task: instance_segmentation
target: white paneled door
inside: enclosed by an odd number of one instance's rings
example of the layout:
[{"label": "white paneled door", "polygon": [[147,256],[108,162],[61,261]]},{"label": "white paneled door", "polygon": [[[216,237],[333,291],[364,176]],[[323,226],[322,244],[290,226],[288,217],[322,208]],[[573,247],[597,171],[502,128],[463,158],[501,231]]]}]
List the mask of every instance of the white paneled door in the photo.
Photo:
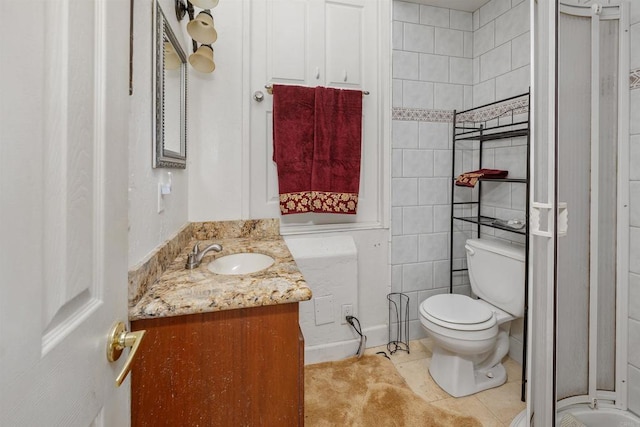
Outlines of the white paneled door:
[{"label": "white paneled door", "polygon": [[127,320],[127,188],[129,0],[71,0],[37,1],[2,0],[0,8],[0,337],[0,426],[126,426],[130,424],[128,383],[117,389],[114,381],[126,358],[110,364],[106,356],[107,334],[115,320]]},{"label": "white paneled door", "polygon": [[389,4],[385,1],[351,0],[252,0],[250,14],[251,25],[250,48],[250,84],[252,96],[263,92],[264,97],[253,98],[250,109],[251,119],[250,163],[250,218],[280,217],[277,170],[272,158],[272,104],[272,96],[265,91],[265,84],[299,85],[312,87],[323,86],[366,91],[372,93],[363,98],[363,134],[360,190],[357,215],[317,214],[291,215],[280,218],[283,227],[355,222],[372,224],[380,221],[382,182],[382,114],[380,107],[383,97],[382,89],[388,86],[381,83],[382,44],[380,35],[383,25],[378,21]]}]

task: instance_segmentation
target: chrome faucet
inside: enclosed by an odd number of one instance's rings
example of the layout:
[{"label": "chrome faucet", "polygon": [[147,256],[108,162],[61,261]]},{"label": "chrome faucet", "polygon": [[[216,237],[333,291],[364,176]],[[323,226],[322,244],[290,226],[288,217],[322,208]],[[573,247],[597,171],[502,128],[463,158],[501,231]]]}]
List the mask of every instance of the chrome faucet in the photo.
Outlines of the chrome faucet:
[{"label": "chrome faucet", "polygon": [[218,252],[222,251],[222,246],[218,244],[212,244],[208,246],[202,250],[199,249],[199,241],[194,246],[192,252],[188,254],[187,263],[186,261],[185,268],[188,269],[192,269],[197,268],[200,264],[203,258],[208,252],[212,250]]}]

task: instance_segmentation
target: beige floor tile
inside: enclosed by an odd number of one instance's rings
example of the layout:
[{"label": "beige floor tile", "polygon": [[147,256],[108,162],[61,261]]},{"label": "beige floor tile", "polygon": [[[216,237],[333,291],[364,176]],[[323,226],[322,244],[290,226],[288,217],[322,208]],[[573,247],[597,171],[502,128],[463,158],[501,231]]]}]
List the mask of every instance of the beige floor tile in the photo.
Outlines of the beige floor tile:
[{"label": "beige floor tile", "polygon": [[427,337],[428,338],[425,338],[418,340],[421,344],[431,352],[432,352],[433,348],[433,343],[432,339]]},{"label": "beige floor tile", "polygon": [[409,361],[427,358],[431,358],[431,352],[424,347],[418,340],[409,342],[410,348],[410,352],[402,351],[397,351],[393,354],[390,353],[386,345],[370,348],[365,350],[365,354],[374,354],[380,351],[384,351],[395,365]]},{"label": "beige floor tile", "polygon": [[525,403],[520,401],[520,393],[521,387],[519,382],[509,382],[499,387],[483,391],[475,395],[481,403],[485,406],[503,423],[510,422],[520,412],[526,407]]},{"label": "beige floor tile", "polygon": [[507,382],[521,381],[522,377],[522,366],[514,360],[508,357],[503,360],[503,365],[507,372]]},{"label": "beige floor tile", "polygon": [[457,398],[449,397],[449,398],[433,402],[430,403],[439,408],[459,413],[459,414],[472,416],[479,420],[482,423],[483,427],[502,427],[503,423],[493,414],[474,396],[467,396],[465,397]]},{"label": "beige floor tile", "polygon": [[438,386],[431,377],[428,371],[428,363],[430,359],[420,359],[396,364],[396,368],[413,391],[428,402],[430,402],[452,397]]}]

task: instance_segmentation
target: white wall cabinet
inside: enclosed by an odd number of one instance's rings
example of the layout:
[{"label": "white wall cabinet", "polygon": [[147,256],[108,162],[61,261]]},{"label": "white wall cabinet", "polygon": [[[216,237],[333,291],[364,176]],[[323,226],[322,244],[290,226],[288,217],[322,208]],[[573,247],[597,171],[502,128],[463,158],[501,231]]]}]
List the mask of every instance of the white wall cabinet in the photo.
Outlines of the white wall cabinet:
[{"label": "white wall cabinet", "polygon": [[[359,208],[357,216],[310,214],[284,216],[281,220],[283,227],[313,226],[332,223],[382,223],[382,196],[384,192],[383,172],[385,159],[382,114],[380,109],[389,87],[389,71],[381,70],[381,63],[389,63],[388,54],[380,47],[389,45],[383,39],[379,26],[381,10],[388,3],[363,0],[255,0],[251,2],[250,70],[251,94],[261,90],[266,95],[262,102],[252,101],[251,108],[249,185],[250,190],[249,213],[251,218],[279,217],[277,172],[272,159],[272,98],[263,87],[267,84],[287,84],[307,86],[326,86],[369,91],[370,95],[363,98],[363,141]],[[382,55],[387,55],[387,61],[382,61]]]}]

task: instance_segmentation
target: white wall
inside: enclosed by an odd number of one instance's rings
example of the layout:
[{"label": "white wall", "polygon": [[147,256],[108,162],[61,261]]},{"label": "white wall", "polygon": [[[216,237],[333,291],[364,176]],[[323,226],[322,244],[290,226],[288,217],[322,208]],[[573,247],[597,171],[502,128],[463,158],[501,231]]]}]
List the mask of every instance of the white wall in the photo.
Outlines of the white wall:
[{"label": "white wall", "polygon": [[[176,233],[187,221],[187,171],[179,169],[152,169],[152,120],[154,112],[152,105],[153,90],[152,85],[152,1],[135,1],[134,6],[133,94],[130,98],[129,163],[129,267],[134,266]],[[157,185],[169,170],[172,174],[173,189],[171,194],[165,197],[165,208],[163,213],[157,213]],[[181,34],[174,11],[174,4],[172,0],[160,0],[161,5],[176,34],[180,39]]]},{"label": "white wall", "polygon": [[245,168],[249,168],[248,159],[244,157],[243,125],[244,90],[243,61],[247,52],[243,52],[243,32],[248,30],[248,23],[243,22],[243,7],[247,2],[235,0],[222,0],[212,12],[219,39],[213,45],[216,68],[212,74],[202,74],[190,68],[190,82],[189,123],[190,142],[188,154],[189,188],[189,220],[193,222],[198,221],[209,221],[247,219],[248,210],[243,210],[243,204],[248,195],[243,194],[247,189],[243,187]]}]

